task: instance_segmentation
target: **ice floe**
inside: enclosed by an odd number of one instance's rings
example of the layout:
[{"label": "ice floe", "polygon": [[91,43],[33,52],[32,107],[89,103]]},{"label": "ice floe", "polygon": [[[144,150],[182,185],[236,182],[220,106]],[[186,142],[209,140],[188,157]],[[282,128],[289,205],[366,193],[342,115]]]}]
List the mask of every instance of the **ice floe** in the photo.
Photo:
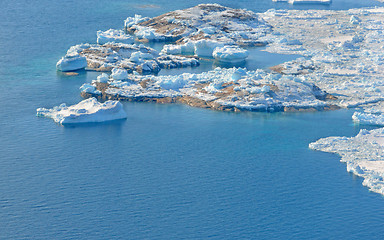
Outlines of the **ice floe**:
[{"label": "ice floe", "polygon": [[103,103],[98,102],[96,98],[88,98],[75,105],[68,106],[64,103],[51,109],[41,108],[37,108],[37,116],[42,117],[52,118],[54,121],[63,125],[68,124],[86,123],[97,122],[102,122],[120,119],[125,119],[127,116],[125,112],[121,103],[117,101],[107,101]]},{"label": "ice floe", "polygon": [[[91,85],[95,87],[95,90],[86,88],[82,89],[81,95],[86,98],[91,97],[96,97],[100,99],[114,99],[130,101],[146,101],[164,103],[180,102],[193,106],[229,111],[238,111],[242,110],[251,111],[312,111],[338,108],[326,101],[327,93],[323,91],[313,84],[306,82],[303,78],[270,73],[264,70],[250,71],[240,68],[231,68],[229,69],[217,68],[214,70],[198,74],[185,73],[180,75],[172,76],[146,76],[134,74],[128,74],[128,78],[124,81],[114,79],[110,78],[108,82],[102,82],[98,80],[92,81]],[[96,93],[92,93],[92,91],[101,91],[101,94]]]},{"label": "ice floe", "polygon": [[138,23],[132,24],[133,20],[129,19],[129,25],[125,24],[126,31],[133,34],[138,38],[142,40],[153,41],[176,41],[183,43],[190,40],[194,41],[203,40],[213,40],[218,42],[250,46],[253,45],[264,44],[264,42],[260,42],[259,38],[263,36],[272,29],[256,13],[241,9],[234,9],[216,4],[202,4],[188,9],[173,11],[144,21],[138,20]]},{"label": "ice floe", "polygon": [[372,131],[365,130],[361,130],[357,136],[348,138],[349,137],[330,137],[321,139],[313,143],[309,144],[309,148],[316,150],[327,152],[336,153],[341,156],[341,162],[345,162],[347,165],[347,171],[364,178],[363,185],[369,188],[370,190],[384,195],[384,128],[370,130]]},{"label": "ice floe", "polygon": [[305,77],[306,81],[311,82],[331,94],[333,103],[341,107],[350,108],[372,103],[384,101],[384,82],[381,74],[384,70],[384,56],[383,52],[384,40],[383,36],[384,24],[384,10],[380,8],[366,9],[353,9],[345,11],[313,10],[270,10],[260,15],[267,23],[273,27],[273,31],[265,35],[264,40],[268,42],[266,51],[285,54],[299,54],[305,56],[273,68],[282,74],[293,75],[301,75]]}]

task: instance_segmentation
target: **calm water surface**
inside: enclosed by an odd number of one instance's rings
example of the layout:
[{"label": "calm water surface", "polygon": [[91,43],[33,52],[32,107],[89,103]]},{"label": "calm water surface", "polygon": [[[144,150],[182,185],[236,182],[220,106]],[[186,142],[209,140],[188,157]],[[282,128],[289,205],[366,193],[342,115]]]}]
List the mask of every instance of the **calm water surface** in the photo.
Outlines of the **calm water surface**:
[{"label": "calm water surface", "polygon": [[[342,111],[294,114],[227,113],[193,108],[181,105],[162,105],[142,103],[123,103],[129,119],[105,124],[92,124],[73,127],[61,127],[49,119],[35,117],[36,107],[53,107],[63,102],[74,104],[81,100],[78,89],[84,82],[94,80],[98,73],[84,72],[75,77],[67,77],[55,71],[55,64],[71,45],[83,42],[95,42],[97,29],[121,28],[124,19],[136,13],[153,16],[172,10],[193,6],[203,1],[137,1],[51,1],[1,0],[0,5],[0,142],[0,239],[318,239],[381,239],[384,234],[384,197],[369,191],[361,185],[362,180],[347,173],[338,156],[308,150],[308,143],[319,138],[334,135],[353,136],[361,129],[351,123],[352,111]],[[227,6],[262,11],[272,8],[294,8],[287,4],[264,1],[217,1]],[[255,49],[247,68],[264,68],[295,57],[264,54]],[[331,6],[309,6],[313,8],[335,9],[379,5],[373,1],[334,1]],[[207,62],[199,69],[186,71],[202,71],[212,69],[212,63]],[[160,74],[177,74],[171,71]]]}]

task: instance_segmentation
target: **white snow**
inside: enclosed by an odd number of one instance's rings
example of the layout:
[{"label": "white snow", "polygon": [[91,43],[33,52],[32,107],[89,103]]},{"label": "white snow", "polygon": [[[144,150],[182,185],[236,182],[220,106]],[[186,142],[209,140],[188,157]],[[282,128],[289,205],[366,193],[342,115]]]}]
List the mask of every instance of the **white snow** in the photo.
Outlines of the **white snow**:
[{"label": "white snow", "polygon": [[124,33],[124,31],[120,30],[109,29],[109,30],[103,32],[102,30],[97,31],[97,43],[101,45],[110,42],[116,42],[128,44],[132,44],[134,41],[133,37]]},{"label": "white snow", "polygon": [[57,69],[64,72],[69,71],[74,71],[86,68],[87,66],[87,61],[85,57],[78,54],[74,52],[67,54],[63,57],[57,62],[56,67]]},{"label": "white snow", "polygon": [[103,103],[98,102],[96,98],[91,98],[84,100],[77,104],[76,105],[68,106],[64,103],[51,109],[41,108],[37,108],[37,116],[42,117],[52,118],[54,121],[63,125],[68,124],[86,123],[97,122],[102,122],[120,119],[125,119],[127,116],[125,112],[121,103],[117,101],[107,101]]},{"label": "white snow", "polygon": [[347,171],[364,178],[363,185],[367,187],[372,191],[384,195],[384,127],[370,131],[366,130],[361,130],[357,136],[349,138],[345,137],[330,137],[321,139],[313,143],[309,144],[309,148],[316,150],[327,152],[336,153],[341,156],[341,162],[345,162],[347,165]]}]

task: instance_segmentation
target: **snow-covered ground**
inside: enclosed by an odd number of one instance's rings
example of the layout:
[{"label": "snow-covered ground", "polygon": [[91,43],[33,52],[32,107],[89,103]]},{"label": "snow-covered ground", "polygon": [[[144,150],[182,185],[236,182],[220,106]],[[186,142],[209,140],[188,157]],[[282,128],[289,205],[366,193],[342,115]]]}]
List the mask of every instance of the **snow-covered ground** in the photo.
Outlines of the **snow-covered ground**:
[{"label": "snow-covered ground", "polygon": [[88,98],[75,105],[68,106],[64,103],[51,109],[41,108],[37,108],[37,116],[51,118],[56,122],[63,125],[68,124],[86,123],[97,122],[102,122],[120,119],[125,119],[127,116],[125,112],[121,103],[117,101],[107,101],[103,103],[98,102],[96,98]]}]

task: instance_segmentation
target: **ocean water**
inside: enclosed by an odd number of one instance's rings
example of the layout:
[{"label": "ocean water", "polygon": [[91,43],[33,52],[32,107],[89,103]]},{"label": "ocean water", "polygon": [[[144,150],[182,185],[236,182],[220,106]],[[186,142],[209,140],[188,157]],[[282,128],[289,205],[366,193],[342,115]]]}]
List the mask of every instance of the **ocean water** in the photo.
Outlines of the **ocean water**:
[{"label": "ocean water", "polygon": [[[97,29],[121,28],[124,19],[137,13],[151,17],[172,10],[193,6],[204,1],[134,1],[95,1],[1,0],[0,5],[0,175],[0,239],[382,239],[384,235],[384,197],[370,192],[361,185],[362,179],[349,174],[338,156],[309,150],[307,144],[324,136],[355,136],[363,126],[353,126],[351,119],[353,111],[346,110],[311,113],[229,113],[193,108],[182,105],[164,105],[145,103],[123,103],[129,119],[102,124],[91,124],[72,127],[59,126],[49,119],[35,117],[37,107],[53,107],[63,102],[74,104],[81,100],[78,89],[84,82],[93,80],[98,74],[94,72],[81,72],[79,76],[68,77],[55,71],[55,64],[71,45],[84,42],[95,42]],[[297,57],[268,54],[254,48],[248,68],[264,68]],[[294,8],[288,4],[256,1],[217,1],[227,6],[262,11],[272,8]],[[374,1],[334,1],[331,6],[300,6],[296,8],[348,9],[354,7],[382,5]],[[187,69],[184,71],[203,71],[213,67],[208,60],[200,69]],[[160,74],[178,74],[176,70]]]}]

